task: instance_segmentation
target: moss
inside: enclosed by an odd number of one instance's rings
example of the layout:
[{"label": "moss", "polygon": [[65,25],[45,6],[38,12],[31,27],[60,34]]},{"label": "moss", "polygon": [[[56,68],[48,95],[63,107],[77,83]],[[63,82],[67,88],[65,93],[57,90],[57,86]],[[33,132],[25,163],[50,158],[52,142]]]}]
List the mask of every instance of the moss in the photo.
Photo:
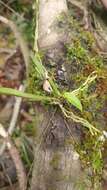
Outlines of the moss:
[{"label": "moss", "polygon": [[81,145],[80,146],[78,145],[77,149],[80,155],[80,158],[83,164],[84,168],[90,168],[91,171],[90,180],[92,184],[92,188],[95,190],[99,189],[101,186],[101,182],[103,166],[102,150],[103,144],[105,142],[100,141],[99,136],[95,136],[93,137],[88,134],[86,134],[84,139]]},{"label": "moss", "polygon": [[[84,80],[86,80],[87,76],[94,71],[96,71],[98,75],[97,79],[89,89],[89,90],[84,91],[84,92],[80,97],[81,100],[83,105],[84,110],[83,114],[86,119],[89,119],[90,123],[91,121],[94,122],[98,120],[97,116],[99,112],[99,110],[103,108],[105,97],[106,91],[105,93],[107,79],[107,75],[105,74],[104,70],[106,70],[106,66],[104,58],[100,55],[98,54],[97,49],[96,43],[93,36],[91,32],[87,31],[85,31],[75,19],[70,19],[73,21],[69,21],[69,19],[68,18],[68,23],[70,28],[71,26],[75,33],[73,38],[71,39],[71,43],[66,44],[66,60],[65,65],[67,72],[67,78],[69,85],[69,89],[72,90],[79,87]],[[104,119],[102,116],[100,118]],[[104,76],[104,80],[103,82],[103,78]],[[102,123],[102,120],[101,122],[98,123]],[[100,114],[102,114],[101,111]]]},{"label": "moss", "polygon": [[81,46],[80,42],[77,40],[70,46],[68,46],[67,53],[67,57],[70,59],[76,59],[78,63],[80,60],[81,62],[81,58],[83,60],[87,54],[86,49],[85,48]]},{"label": "moss", "polygon": [[[83,80],[85,80],[88,75],[93,71],[97,71],[98,75],[98,79],[96,80],[88,91],[87,90],[80,96],[83,106],[84,110],[82,114],[83,114],[84,118],[90,121],[91,122],[98,124],[99,114],[101,115],[99,123],[99,126],[101,129],[102,125],[102,120],[104,120],[104,117],[102,117],[102,113],[98,111],[103,107],[105,99],[105,93],[103,88],[102,91],[99,87],[98,88],[100,81],[103,87],[104,87],[105,82],[103,83],[101,78],[106,75],[103,71],[105,67],[104,61],[103,57],[98,54],[97,52],[97,48],[95,45],[95,41],[92,34],[89,32],[83,30],[77,22],[75,25],[75,36],[71,41],[71,43],[67,44],[66,47],[67,52],[66,55],[66,68],[68,73],[69,71],[69,81],[72,81],[73,86],[70,86],[71,90],[72,89],[78,88]],[[92,175],[90,176],[90,180],[94,189],[100,189],[101,187],[101,178],[103,166],[102,152],[103,142],[99,141],[99,136],[92,137],[90,134],[84,131],[84,138],[82,144],[75,147],[80,155],[81,160],[83,164],[84,168],[91,168]],[[69,22],[73,29],[74,23],[76,22],[75,19],[73,22]],[[104,77],[104,81],[106,81],[107,81],[107,77]],[[103,94],[102,96],[100,95],[103,90]],[[85,183],[84,188],[85,189],[86,184]]]},{"label": "moss", "polygon": [[68,46],[70,45],[66,46],[67,48],[67,56],[68,60],[73,62],[74,61],[78,64],[84,65],[88,65],[88,64],[93,66],[95,70],[98,70],[98,68],[102,68],[103,64],[103,60],[102,57],[90,51],[93,51],[90,49],[92,45],[90,44],[93,42],[88,41],[91,39],[87,40],[85,38],[85,40],[81,38],[81,35],[80,38],[73,39],[75,40],[73,41],[72,45]]},{"label": "moss", "polygon": [[68,136],[65,140],[65,146],[67,146],[68,144],[68,146],[73,144],[74,142],[73,138],[68,138]]},{"label": "moss", "polygon": [[[82,93],[79,98],[80,98],[83,105],[83,113],[81,113],[84,117],[94,124],[96,124],[102,130],[102,126],[101,124],[104,119],[100,110],[103,108],[103,104],[105,100],[107,77],[106,73],[104,71],[106,67],[105,65],[105,61],[102,56],[99,55],[97,49],[93,36],[89,31],[84,31],[80,24],[76,22],[76,20],[70,17],[66,17],[66,20],[61,18],[63,23],[59,24],[64,24],[67,29],[71,34],[69,35],[73,36],[65,46],[66,50],[64,60],[65,60],[64,64],[66,68],[66,73],[68,85],[67,89],[72,90],[78,88],[84,80],[86,80],[87,76],[94,71],[96,71],[98,75],[97,79],[90,88]],[[100,186],[100,183],[103,165],[102,156],[102,151],[103,143],[98,140],[100,136],[91,136],[88,132],[84,130],[84,138],[81,144],[76,149],[78,150],[81,159],[85,168],[91,168],[92,175],[90,176],[94,189],[98,186]],[[43,94],[40,89],[42,84],[36,77],[34,68],[33,67],[29,81],[29,87],[30,91],[34,93],[36,91]],[[56,171],[58,169],[61,159],[61,155],[56,152],[53,156],[50,162],[51,167],[53,172],[55,169],[55,173],[52,174],[56,176]],[[65,145],[72,145],[72,139],[68,139],[65,141]],[[57,175],[58,176],[57,180],[66,179],[66,176]],[[101,117],[99,117],[99,113],[100,115]],[[100,118],[100,122],[98,119]],[[72,33],[71,31],[72,28]]]},{"label": "moss", "polygon": [[50,165],[51,165],[53,169],[58,169],[61,158],[61,157],[60,153],[54,153],[54,154],[51,161],[50,160]]},{"label": "moss", "polygon": [[28,123],[24,126],[24,130],[28,136],[33,136],[37,135],[37,130],[35,126],[35,122],[30,122],[32,123]]}]

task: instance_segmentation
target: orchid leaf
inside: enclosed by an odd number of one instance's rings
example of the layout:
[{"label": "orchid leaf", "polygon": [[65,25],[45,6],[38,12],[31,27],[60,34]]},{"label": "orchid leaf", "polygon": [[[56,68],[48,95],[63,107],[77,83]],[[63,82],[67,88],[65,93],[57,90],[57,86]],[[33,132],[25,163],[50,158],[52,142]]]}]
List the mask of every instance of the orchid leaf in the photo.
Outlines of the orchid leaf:
[{"label": "orchid leaf", "polygon": [[71,104],[81,111],[82,111],[82,105],[79,99],[74,93],[70,92],[65,92],[63,95],[64,98]]}]

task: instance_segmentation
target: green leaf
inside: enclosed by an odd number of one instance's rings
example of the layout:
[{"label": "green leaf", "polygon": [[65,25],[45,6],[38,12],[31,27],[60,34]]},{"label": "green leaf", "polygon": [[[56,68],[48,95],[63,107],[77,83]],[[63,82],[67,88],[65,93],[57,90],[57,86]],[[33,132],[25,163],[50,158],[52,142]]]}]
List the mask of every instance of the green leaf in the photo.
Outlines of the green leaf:
[{"label": "green leaf", "polygon": [[70,103],[81,111],[82,111],[82,105],[80,101],[74,93],[70,92],[65,92],[63,95],[64,98]]},{"label": "green leaf", "polygon": [[49,102],[54,101],[57,99],[48,96],[42,95],[34,94],[23,92],[20,91],[15,89],[3,87],[0,87],[0,94],[8,95],[12,96],[11,95],[24,98],[28,99],[32,101],[43,101],[41,102],[45,101]]},{"label": "green leaf", "polygon": [[37,55],[32,56],[32,60],[36,71],[40,78],[40,79],[44,79],[46,76],[47,71],[46,70],[42,63],[41,59],[40,58],[39,54],[35,54]]}]

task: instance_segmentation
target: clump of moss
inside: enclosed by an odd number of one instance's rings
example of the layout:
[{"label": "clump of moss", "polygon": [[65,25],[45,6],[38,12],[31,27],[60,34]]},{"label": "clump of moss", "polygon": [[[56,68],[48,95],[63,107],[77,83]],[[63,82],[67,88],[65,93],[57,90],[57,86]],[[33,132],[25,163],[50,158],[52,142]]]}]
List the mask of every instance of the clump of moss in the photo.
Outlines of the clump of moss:
[{"label": "clump of moss", "polygon": [[72,60],[73,59],[77,59],[75,60],[79,63],[82,59],[83,60],[87,54],[87,50],[82,46],[78,40],[74,41],[72,45],[67,47],[67,57]]},{"label": "clump of moss", "polygon": [[[86,80],[87,76],[94,71],[96,71],[98,76],[97,80],[91,86],[87,92],[87,90],[80,96],[83,106],[84,104],[84,113],[82,114],[88,113],[89,116],[92,122],[98,118],[96,116],[97,114],[104,104],[105,98],[105,85],[103,84],[107,83],[102,81],[102,80],[107,81],[107,76],[104,71],[106,66],[105,65],[105,61],[103,57],[99,54],[98,55],[97,46],[95,40],[92,33],[84,30],[76,19],[71,18],[71,21],[68,17],[68,24],[70,28],[71,26],[73,31],[71,35],[73,35],[74,31],[74,35],[71,39],[71,43],[67,44],[66,47],[66,58],[65,65],[67,72],[67,78],[70,90],[73,90],[79,87],[84,80]],[[99,88],[100,84],[101,83],[102,88]],[[86,119],[88,119],[87,114],[86,115]],[[102,116],[100,118],[104,119]],[[100,114],[102,114],[101,111]]]},{"label": "clump of moss", "polygon": [[88,134],[85,137],[84,141],[81,146],[77,148],[80,154],[81,159],[83,164],[85,168],[88,167],[90,168],[90,172],[89,176],[92,183],[93,189],[97,189],[94,187],[97,186],[97,188],[101,186],[101,181],[103,166],[102,149],[104,142],[105,141],[100,140],[100,137],[99,136],[93,137]]},{"label": "clump of moss", "polygon": [[[105,67],[105,62],[104,58],[100,55],[98,53],[96,43],[91,33],[87,31],[84,31],[81,27],[76,21],[74,18],[74,21],[70,22],[70,24],[73,30],[75,30],[75,34],[74,38],[71,39],[71,43],[67,44],[66,47],[66,61],[65,65],[69,76],[67,79],[69,80],[69,88],[73,90],[73,89],[77,88],[81,85],[82,81],[86,79],[88,75],[94,71],[96,71],[98,75],[97,79],[89,89],[85,91],[84,92],[80,97],[84,108],[83,114],[85,118],[94,124],[101,129],[103,128],[102,124],[104,124],[104,118],[102,110],[105,102],[106,97],[105,87],[107,79],[107,76],[104,71],[106,66]],[[89,177],[91,181],[93,186],[92,189],[101,189],[101,178],[103,167],[103,163],[102,152],[103,142],[99,140],[99,136],[94,137],[89,134],[90,133],[84,132],[84,138],[82,144],[77,147],[78,152],[80,153],[80,157],[83,163],[85,169],[86,168],[91,168],[91,173]],[[73,29],[74,25],[76,29]]]},{"label": "clump of moss", "polygon": [[67,56],[68,60],[72,62],[74,61],[78,64],[81,64],[83,66],[88,65],[92,65],[95,70],[98,70],[98,68],[102,68],[103,64],[103,60],[101,56],[97,55],[98,54],[91,52],[93,51],[92,47],[92,43],[94,43],[88,39],[86,40],[84,36],[83,40],[80,34],[79,38],[74,39],[71,45],[68,44],[67,49]]}]

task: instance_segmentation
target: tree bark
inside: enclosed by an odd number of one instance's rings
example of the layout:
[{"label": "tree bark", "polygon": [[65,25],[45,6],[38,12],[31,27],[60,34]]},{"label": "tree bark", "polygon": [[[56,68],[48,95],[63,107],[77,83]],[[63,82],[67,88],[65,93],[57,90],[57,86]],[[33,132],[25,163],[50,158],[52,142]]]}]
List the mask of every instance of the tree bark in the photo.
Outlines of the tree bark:
[{"label": "tree bark", "polygon": [[105,8],[107,9],[107,0],[101,0]]},{"label": "tree bark", "polygon": [[[31,190],[78,190],[77,185],[82,177],[81,167],[79,158],[72,144],[73,141],[75,137],[75,141],[79,138],[77,134],[77,127],[79,127],[75,125],[71,122],[66,122],[60,113],[52,108],[47,109],[40,105],[39,105],[35,107],[36,113],[36,118],[38,122],[36,123],[37,131],[38,131],[37,136],[35,139],[35,148],[34,150],[35,154],[32,179],[31,184]],[[67,125],[68,125],[70,130],[68,130]]]},{"label": "tree bark", "polygon": [[64,39],[64,35],[66,34],[58,32],[59,27],[57,27],[57,22],[61,14],[65,13],[66,15],[67,11],[67,5],[66,0],[48,0],[50,1],[44,0],[40,0],[39,9],[39,47],[42,48],[46,48],[44,49],[54,46],[57,42],[65,40]]},{"label": "tree bark", "polygon": [[[35,155],[34,162],[33,171],[30,190],[78,190],[77,185],[82,177],[80,162],[78,155],[75,151],[72,142],[73,142],[72,137],[73,135],[76,140],[81,136],[77,136],[78,126],[72,122],[66,123],[62,115],[59,110],[55,111],[56,110],[51,107],[47,109],[40,105],[36,105],[35,109],[36,111],[36,117],[38,121],[36,125],[38,133],[35,139],[35,151],[34,149]],[[67,14],[67,5],[65,0],[40,0],[39,9],[39,45],[40,49],[47,50],[45,54],[49,56],[47,57],[58,64],[59,64],[59,61],[63,61],[62,55],[63,53],[63,43],[67,38],[67,34],[64,27],[62,31],[62,25],[61,28],[62,33],[58,31],[60,31],[60,24],[58,24],[58,18],[63,14]]]}]

